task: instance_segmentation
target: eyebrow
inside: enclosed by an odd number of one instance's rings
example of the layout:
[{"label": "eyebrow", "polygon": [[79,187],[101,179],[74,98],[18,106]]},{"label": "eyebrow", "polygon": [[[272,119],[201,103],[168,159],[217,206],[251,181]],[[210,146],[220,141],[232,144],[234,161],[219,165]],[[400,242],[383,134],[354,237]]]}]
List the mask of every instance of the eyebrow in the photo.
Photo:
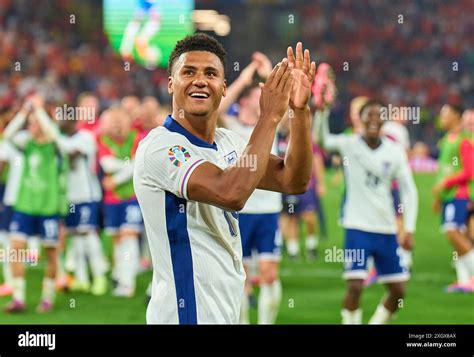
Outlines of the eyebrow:
[{"label": "eyebrow", "polygon": [[[219,72],[219,71],[216,67],[210,66],[208,66],[204,68],[205,71],[210,70],[217,72]],[[190,69],[197,70],[198,68],[194,66],[190,65],[183,65],[182,69]]]}]

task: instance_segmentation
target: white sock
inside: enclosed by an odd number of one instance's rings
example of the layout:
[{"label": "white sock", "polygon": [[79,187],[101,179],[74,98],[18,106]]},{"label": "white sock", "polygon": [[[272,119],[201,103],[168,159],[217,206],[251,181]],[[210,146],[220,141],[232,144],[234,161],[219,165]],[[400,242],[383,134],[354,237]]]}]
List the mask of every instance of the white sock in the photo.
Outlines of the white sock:
[{"label": "white sock", "polygon": [[103,249],[98,235],[95,231],[89,233],[85,238],[85,252],[90,264],[91,269],[93,277],[99,277],[104,275],[106,270],[105,263],[105,258],[103,254]]},{"label": "white sock", "polygon": [[245,291],[244,292],[242,298],[242,300],[240,312],[240,318],[239,323],[242,324],[247,325],[250,323],[249,318],[249,300],[247,295]]},{"label": "white sock", "polygon": [[412,255],[412,251],[404,249],[405,248],[400,247],[399,253],[400,255],[400,259],[402,267],[406,267],[408,269],[412,266],[413,262]]},{"label": "white sock", "polygon": [[316,235],[311,234],[306,237],[306,249],[308,250],[312,250],[317,248],[319,241],[319,237],[314,236]]},{"label": "white sock", "polygon": [[298,255],[299,253],[299,244],[298,240],[288,240],[287,243],[287,249],[289,254],[292,255]]},{"label": "white sock", "polygon": [[461,257],[458,257],[458,260],[461,261],[462,264],[465,265],[466,271],[470,271],[469,272],[471,278],[474,277],[474,249],[471,249],[468,253]]},{"label": "white sock", "polygon": [[383,304],[384,303],[380,303],[372,317],[370,318],[369,323],[370,324],[374,325],[375,324],[387,324],[391,318],[392,314],[388,309],[387,310]]},{"label": "white sock", "polygon": [[353,311],[348,310],[344,308],[341,312],[342,320],[342,324],[347,325],[357,324],[358,325],[362,324],[362,308],[361,310],[360,308]]},{"label": "white sock", "polygon": [[12,278],[13,298],[15,300],[17,300],[23,303],[25,302],[25,295],[26,287],[25,278],[23,277],[14,277]]},{"label": "white sock", "polygon": [[139,265],[139,243],[137,237],[122,237],[122,267],[123,267],[119,281],[122,285],[132,289],[134,292],[136,283],[136,276],[138,271]]},{"label": "white sock", "polygon": [[466,254],[462,256],[459,256],[457,260],[455,260],[455,266],[457,277],[457,282],[462,285],[468,284],[470,281],[472,275],[471,273],[472,255],[471,255],[473,251],[471,250]]},{"label": "white sock", "polygon": [[89,281],[85,251],[85,237],[78,235],[71,238],[73,239],[72,243],[74,258],[74,272],[75,278],[78,282],[83,283],[88,283]]},{"label": "white sock", "polygon": [[[7,258],[3,263],[2,265],[3,271],[3,283],[7,285],[11,286],[12,282],[11,267],[10,263]],[[0,231],[0,249],[4,249],[5,253],[6,257],[9,253],[10,248],[9,243],[8,235],[6,232],[2,231],[1,233]]]},{"label": "white sock", "polygon": [[27,243],[27,247],[30,251],[35,252],[36,256],[36,262],[38,262],[40,258],[41,246],[41,241],[39,237],[37,236],[32,236],[28,238]]},{"label": "white sock", "polygon": [[280,303],[281,299],[281,284],[279,280],[275,280],[272,284],[261,284],[260,289],[258,307],[258,324],[274,324],[276,320],[278,313]]},{"label": "white sock", "polygon": [[43,280],[42,300],[48,302],[52,304],[54,303],[55,295],[55,280],[50,278],[45,277]]}]

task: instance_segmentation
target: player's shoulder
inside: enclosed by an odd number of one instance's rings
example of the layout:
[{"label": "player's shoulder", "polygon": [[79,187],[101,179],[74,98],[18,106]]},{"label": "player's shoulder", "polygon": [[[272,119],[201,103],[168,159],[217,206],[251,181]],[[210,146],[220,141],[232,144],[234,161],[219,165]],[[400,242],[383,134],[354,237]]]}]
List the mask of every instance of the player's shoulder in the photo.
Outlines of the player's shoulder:
[{"label": "player's shoulder", "polygon": [[242,148],[246,142],[239,134],[231,130],[224,128],[221,127],[216,129],[215,136],[215,140],[225,146],[230,146],[237,149],[242,149]]}]

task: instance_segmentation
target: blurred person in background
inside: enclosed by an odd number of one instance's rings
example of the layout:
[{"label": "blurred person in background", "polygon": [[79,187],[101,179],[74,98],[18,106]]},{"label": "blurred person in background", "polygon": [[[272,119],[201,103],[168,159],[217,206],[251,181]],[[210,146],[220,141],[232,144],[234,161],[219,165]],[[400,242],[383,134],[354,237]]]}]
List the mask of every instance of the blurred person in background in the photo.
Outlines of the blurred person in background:
[{"label": "blurred person in background", "polygon": [[411,170],[415,173],[432,173],[437,171],[438,165],[437,161],[430,156],[430,151],[428,145],[423,142],[419,141],[414,144],[412,149],[410,153],[410,157],[409,162]]},{"label": "blurred person in background", "polygon": [[139,235],[143,228],[142,215],[134,192],[132,179],[133,173],[135,153],[141,137],[137,131],[131,128],[131,120],[128,114],[121,108],[110,108],[102,113],[101,118],[102,123],[100,136],[98,140],[99,149],[98,153],[100,165],[105,174],[102,183],[104,191],[104,209],[105,231],[113,236],[114,248],[114,267],[113,274],[117,284],[113,294],[119,297],[132,297],[135,293],[136,281],[139,265]]},{"label": "blurred person in background", "polygon": [[[279,274],[280,251],[282,242],[282,238],[278,222],[280,212],[282,208],[280,193],[256,189],[249,198],[244,207],[239,213],[239,225],[242,243],[243,263],[247,275],[240,316],[240,324],[249,324],[249,300],[252,294],[251,276],[250,271],[252,260],[252,252],[256,251],[258,262],[258,281],[260,288],[258,299],[258,324],[275,324],[281,300],[282,290]],[[260,116],[260,102],[261,89],[253,79],[256,73],[264,83],[273,69],[270,61],[263,53],[255,52],[252,56],[252,61],[244,68],[239,76],[227,89],[227,95],[222,98],[219,108],[219,113],[226,128],[237,133],[248,143]],[[275,139],[271,153],[276,154],[276,141]],[[229,113],[230,105],[234,105],[233,112]]]},{"label": "blurred person in background", "polygon": [[[463,114],[463,129],[469,134],[471,146],[474,145],[474,108],[466,109]],[[469,208],[469,215],[467,225],[467,232],[468,236],[474,244],[474,200],[470,197]],[[474,155],[473,153],[470,160],[474,160]]]},{"label": "blurred person in background", "polygon": [[[64,205],[63,199],[65,192],[65,175],[67,159],[61,153],[55,141],[58,137],[59,131],[56,125],[44,110],[44,102],[40,96],[36,95],[26,100],[20,111],[5,129],[4,134],[5,139],[11,142],[23,155],[23,166],[17,198],[13,206],[14,210],[13,217],[10,225],[11,237],[11,249],[21,256],[21,250],[25,248],[27,238],[36,234],[40,236],[45,249],[48,263],[43,281],[43,289],[40,303],[37,308],[37,312],[47,312],[52,309],[55,297],[55,281],[57,269],[57,252],[59,221],[59,217]],[[13,300],[6,306],[5,311],[10,313],[21,312],[26,309],[25,300],[26,284],[24,262],[17,260],[11,263],[12,270]],[[27,121],[29,129],[21,130]]]},{"label": "blurred person in background", "polygon": [[455,251],[454,263],[457,277],[457,281],[447,287],[446,292],[467,292],[474,291],[474,250],[473,245],[466,233],[466,224],[469,214],[468,206],[469,200],[473,201],[474,193],[474,186],[472,140],[472,134],[462,129],[462,121],[463,109],[458,105],[446,104],[440,109],[440,125],[446,132],[445,136],[440,140],[439,145],[438,171],[436,183],[433,189],[434,200],[433,207],[437,214],[441,211],[442,223],[442,228]]},{"label": "blurred person in background", "polygon": [[[95,295],[104,295],[108,286],[105,275],[105,265],[103,252],[98,232],[99,207],[102,197],[101,187],[98,179],[96,163],[97,147],[95,139],[91,132],[77,127],[78,121],[74,120],[62,120],[58,122],[63,135],[57,140],[62,152],[69,156],[70,166],[68,177],[67,196],[70,206],[65,221],[65,225],[72,240],[72,246],[74,257],[74,281],[70,288],[74,291],[90,292]],[[93,280],[91,287],[87,263],[90,264]]]}]

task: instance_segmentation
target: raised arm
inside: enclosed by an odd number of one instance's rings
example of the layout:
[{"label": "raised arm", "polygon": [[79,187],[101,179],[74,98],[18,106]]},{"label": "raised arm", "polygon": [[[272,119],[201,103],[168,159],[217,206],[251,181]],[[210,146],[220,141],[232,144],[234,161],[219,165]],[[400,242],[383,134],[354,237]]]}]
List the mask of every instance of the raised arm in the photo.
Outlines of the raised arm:
[{"label": "raised arm", "polygon": [[400,156],[400,163],[397,169],[396,178],[399,186],[401,203],[402,205],[403,215],[404,235],[401,240],[402,246],[406,249],[410,249],[412,245],[412,236],[415,231],[418,212],[418,194],[411,170],[410,169],[405,151],[400,148],[399,154]]},{"label": "raised arm", "polygon": [[[264,85],[261,84],[262,91],[260,101],[261,114],[258,122],[246,147],[242,154],[238,159],[237,163],[223,170],[213,164],[206,162],[201,164],[194,169],[187,183],[187,195],[190,200],[212,204],[223,208],[237,211],[243,208],[244,204],[267,172],[267,168],[277,125],[282,118],[287,108],[293,81],[292,70],[293,64],[285,59],[275,67]],[[250,167],[244,163],[249,163],[249,157],[255,158],[257,164]]]},{"label": "raised arm", "polygon": [[272,66],[270,60],[263,53],[255,52],[252,57],[252,61],[242,71],[238,78],[228,87],[227,86],[226,96],[222,98],[219,108],[219,114],[221,115],[225,114],[231,105],[236,102],[243,91],[252,84],[252,80],[256,71],[263,80],[267,80],[272,70]]}]

